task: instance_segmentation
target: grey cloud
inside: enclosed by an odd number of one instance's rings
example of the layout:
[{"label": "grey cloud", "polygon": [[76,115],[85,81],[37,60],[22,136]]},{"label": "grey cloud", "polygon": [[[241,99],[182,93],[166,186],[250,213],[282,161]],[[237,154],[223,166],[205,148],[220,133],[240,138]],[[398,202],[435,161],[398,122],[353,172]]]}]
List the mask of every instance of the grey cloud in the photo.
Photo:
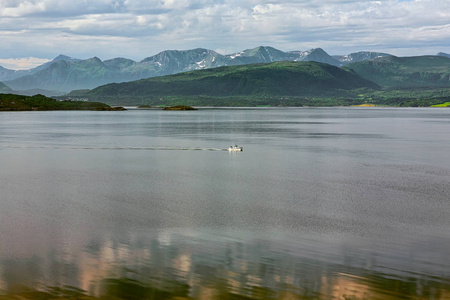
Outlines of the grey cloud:
[{"label": "grey cloud", "polygon": [[[0,0],[0,39],[8,41],[7,45],[2,45],[2,56],[22,40],[35,41],[52,39],[52,44],[38,43],[42,47],[47,47],[47,52],[54,51],[55,47],[61,47],[57,54],[63,52],[77,57],[72,48],[93,50],[92,56],[115,51],[117,56],[132,55],[136,58],[142,58],[166,49],[203,47],[211,49],[229,49],[233,51],[264,44],[273,46],[282,50],[305,50],[311,47],[321,47],[326,50],[335,49],[362,48],[375,51],[394,49],[414,50],[436,48],[436,52],[449,51],[446,40],[450,39],[450,2],[435,0],[419,0],[408,2],[399,2],[395,0],[364,1],[336,0],[294,0],[280,1],[258,0],[73,0],[30,0],[26,1]],[[126,40],[126,44],[119,47],[115,43]],[[23,52],[25,56],[36,56],[36,54]],[[65,52],[66,46],[72,53]]]}]

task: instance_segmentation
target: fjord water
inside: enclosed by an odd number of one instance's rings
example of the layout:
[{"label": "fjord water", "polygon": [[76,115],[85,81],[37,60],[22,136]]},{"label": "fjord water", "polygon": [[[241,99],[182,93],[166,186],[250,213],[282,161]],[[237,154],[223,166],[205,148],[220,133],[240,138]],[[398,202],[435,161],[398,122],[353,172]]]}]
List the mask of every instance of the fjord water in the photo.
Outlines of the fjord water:
[{"label": "fjord water", "polygon": [[[2,294],[19,295],[26,299],[34,295],[59,296],[87,295],[133,299],[168,299],[175,296],[202,299],[410,299],[450,299],[450,109],[354,108],[258,108],[254,109],[204,109],[182,112],[151,110],[130,110],[122,112],[0,112],[0,290]],[[234,153],[226,150],[233,143],[244,147],[244,152]]]}]

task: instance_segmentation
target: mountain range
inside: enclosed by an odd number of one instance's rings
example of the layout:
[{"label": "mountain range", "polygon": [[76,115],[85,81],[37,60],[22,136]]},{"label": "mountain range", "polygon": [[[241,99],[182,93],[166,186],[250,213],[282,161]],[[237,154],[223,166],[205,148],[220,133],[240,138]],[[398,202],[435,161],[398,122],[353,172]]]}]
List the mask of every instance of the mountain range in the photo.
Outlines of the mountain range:
[{"label": "mountain range", "polygon": [[358,52],[347,55],[338,55],[330,56],[321,48],[312,49],[307,51],[296,51],[284,52],[271,47],[260,46],[255,48],[228,55],[221,55],[214,51],[201,48],[181,51],[175,50],[167,50],[138,62],[124,58],[116,58],[103,61],[97,57],[83,60],[60,55],[51,61],[32,69],[16,71],[7,69],[0,66],[0,93],[13,93],[27,95],[42,94],[48,96],[54,96],[63,95],[70,91],[91,89],[111,83],[131,82],[143,79],[164,76],[197,70],[214,69],[225,66],[236,66],[284,61],[305,62],[312,61],[342,68],[376,84],[384,88],[450,87],[450,54],[440,52],[434,56],[398,57],[386,53],[372,52]]},{"label": "mountain range", "polygon": [[450,98],[450,58],[443,56],[420,56],[412,57],[378,56],[372,59],[350,63],[342,67],[311,61],[285,61],[217,67],[143,79],[129,82],[106,84],[90,90],[75,90],[66,95],[66,99],[81,99],[119,105],[172,105],[185,104],[199,106],[235,106],[274,105],[288,106],[307,105],[334,105],[369,104],[409,106],[427,106],[447,102]]},{"label": "mountain range", "polygon": [[[234,106],[275,105],[318,105],[320,100],[315,99],[315,97],[326,98],[344,97],[349,98],[355,96],[355,91],[377,90],[381,87],[374,83],[361,77],[353,71],[323,63],[309,62],[279,61],[281,62],[253,64],[234,66],[226,66],[150,78],[129,82],[107,84],[91,90],[75,90],[64,97],[71,99],[80,99],[103,102],[113,105],[170,105],[183,103],[190,105],[203,106]],[[343,105],[349,102],[339,102],[334,101],[333,105]],[[320,102],[323,106],[326,102]]]},{"label": "mountain range", "polygon": [[284,52],[271,47],[262,46],[227,55],[223,55],[211,50],[200,48],[182,51],[174,50],[167,50],[137,62],[126,58],[116,58],[103,61],[96,57],[83,60],[60,55],[51,61],[32,69],[16,71],[7,69],[0,66],[0,82],[3,82],[18,93],[29,94],[41,93],[50,96],[63,94],[72,90],[81,89],[91,89],[109,83],[125,82],[147,78],[174,74],[188,71],[212,68],[223,66],[230,66],[281,61],[313,61],[325,63],[335,66],[343,66],[350,63],[371,59],[378,57],[389,56],[389,54],[376,52],[359,52],[346,55],[339,55],[331,56],[322,49],[318,48],[305,51],[296,51]]}]

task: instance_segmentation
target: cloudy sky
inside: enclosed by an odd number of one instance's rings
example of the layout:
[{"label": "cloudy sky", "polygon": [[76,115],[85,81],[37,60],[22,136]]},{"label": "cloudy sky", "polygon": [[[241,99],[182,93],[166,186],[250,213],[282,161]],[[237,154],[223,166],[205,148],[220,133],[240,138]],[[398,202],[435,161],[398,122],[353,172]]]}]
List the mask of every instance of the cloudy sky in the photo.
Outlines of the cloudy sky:
[{"label": "cloudy sky", "polygon": [[320,47],[330,54],[345,54],[364,50],[385,52],[400,56],[431,54],[439,52],[450,52],[450,0],[382,0],[376,1],[354,0],[123,0],[0,0],[0,65],[12,69],[23,69],[41,64],[61,54],[83,59],[96,56],[103,60],[116,57],[123,57],[140,60],[168,49],[184,50],[201,47],[217,51],[223,55],[262,45],[271,46],[284,51],[303,50]]}]

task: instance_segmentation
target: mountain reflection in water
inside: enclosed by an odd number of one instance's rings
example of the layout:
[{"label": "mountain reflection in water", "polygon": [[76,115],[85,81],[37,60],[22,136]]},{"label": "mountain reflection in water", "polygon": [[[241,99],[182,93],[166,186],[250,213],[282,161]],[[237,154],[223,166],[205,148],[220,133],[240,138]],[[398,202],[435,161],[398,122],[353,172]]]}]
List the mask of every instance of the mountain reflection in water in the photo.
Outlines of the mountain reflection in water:
[{"label": "mountain reflection in water", "polygon": [[[450,135],[450,109],[345,108],[219,109],[180,113],[153,110],[118,112],[5,112],[0,115],[0,299],[450,299],[450,188]],[[235,143],[244,146],[246,151],[238,153],[220,151]]]},{"label": "mountain reflection in water", "polygon": [[[448,278],[438,278],[418,273],[391,270],[385,265],[387,261],[376,252],[366,251],[364,256],[346,252],[346,247],[332,242],[328,243],[305,239],[303,245],[276,245],[261,238],[244,243],[234,237],[215,237],[215,232],[194,233],[163,230],[152,235],[132,236],[126,242],[110,239],[93,239],[75,257],[66,253],[52,251],[44,257],[33,256],[27,259],[9,259],[1,263],[0,289],[4,291],[0,299],[450,299],[450,286]],[[240,235],[245,238],[245,232]],[[386,273],[380,272],[384,268]]]}]

